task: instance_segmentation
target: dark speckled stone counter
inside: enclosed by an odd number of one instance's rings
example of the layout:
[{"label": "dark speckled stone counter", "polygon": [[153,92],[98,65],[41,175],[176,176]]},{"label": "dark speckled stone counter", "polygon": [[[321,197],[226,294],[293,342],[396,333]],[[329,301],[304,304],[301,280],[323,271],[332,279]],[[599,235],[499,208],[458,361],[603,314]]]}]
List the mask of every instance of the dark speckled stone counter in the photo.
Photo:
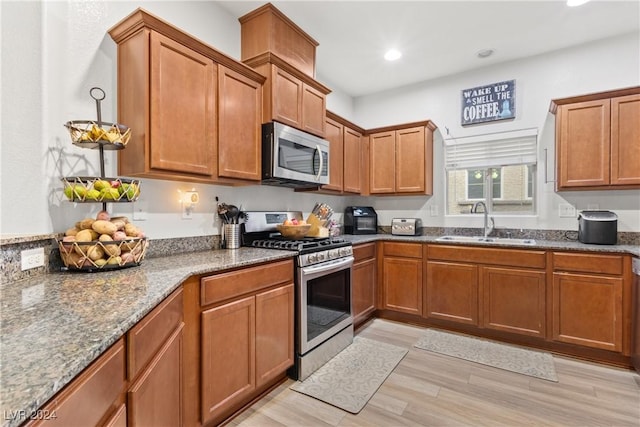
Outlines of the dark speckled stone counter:
[{"label": "dark speckled stone counter", "polygon": [[583,251],[610,253],[630,254],[640,258],[640,246],[634,245],[603,245],[585,244],[575,241],[536,240],[536,245],[515,244],[511,245],[505,244],[495,244],[483,242],[456,242],[448,241],[444,242],[435,240],[441,236],[430,235],[408,236],[400,236],[388,234],[373,234],[371,235],[346,235],[342,236],[344,239],[356,244],[378,241],[382,240],[387,241],[397,241],[427,243],[434,243],[450,245],[477,246],[504,248],[539,249],[550,250]]},{"label": "dark speckled stone counter", "polygon": [[293,252],[264,249],[242,248],[237,250],[205,251],[173,256],[147,259],[140,266],[109,272],[87,273],[54,273],[0,285],[1,302],[0,315],[0,405],[3,416],[2,426],[17,426],[25,421],[24,416],[40,407],[156,306],[190,276],[293,257]]}]

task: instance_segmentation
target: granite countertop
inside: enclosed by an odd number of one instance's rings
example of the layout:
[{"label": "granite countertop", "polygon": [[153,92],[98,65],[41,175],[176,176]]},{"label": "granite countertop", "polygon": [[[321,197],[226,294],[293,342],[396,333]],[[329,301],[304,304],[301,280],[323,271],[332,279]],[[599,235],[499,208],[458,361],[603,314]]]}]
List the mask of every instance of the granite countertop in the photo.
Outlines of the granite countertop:
[{"label": "granite countertop", "polygon": [[[269,249],[241,248],[236,250],[206,251],[146,259],[140,266],[115,271],[92,273],[65,272],[43,275],[10,283],[0,283],[0,376],[1,382],[0,407],[3,412],[3,426],[13,427],[25,421],[24,417],[39,408],[156,306],[191,276],[289,258],[293,257],[294,252]],[[587,245],[576,242],[536,240],[537,245],[498,245],[479,242],[447,243],[491,247],[505,247],[529,249],[550,249],[632,254],[640,257],[640,247],[628,245]],[[381,240],[428,243],[435,242],[439,236],[395,236],[388,234],[344,235],[345,239],[355,244],[373,242]]]},{"label": "granite countertop", "polygon": [[575,241],[566,241],[544,240],[535,239],[536,245],[514,244],[495,244],[483,242],[474,242],[436,241],[440,236],[433,235],[403,236],[387,234],[369,234],[367,235],[346,235],[341,236],[354,244],[373,242],[381,240],[394,241],[426,243],[434,243],[450,245],[477,246],[500,248],[541,249],[546,250],[584,251],[608,253],[630,254],[640,258],[640,246],[628,245],[605,245],[585,244]]},{"label": "granite countertop", "polygon": [[11,427],[22,424],[28,415],[40,407],[129,330],[134,325],[192,275],[207,274],[226,269],[240,267],[293,257],[294,252],[269,249],[242,248],[235,250],[207,251],[147,259],[138,266],[115,271],[91,273],[69,272],[49,274],[10,283],[0,283],[0,406],[3,416],[2,425]]}]

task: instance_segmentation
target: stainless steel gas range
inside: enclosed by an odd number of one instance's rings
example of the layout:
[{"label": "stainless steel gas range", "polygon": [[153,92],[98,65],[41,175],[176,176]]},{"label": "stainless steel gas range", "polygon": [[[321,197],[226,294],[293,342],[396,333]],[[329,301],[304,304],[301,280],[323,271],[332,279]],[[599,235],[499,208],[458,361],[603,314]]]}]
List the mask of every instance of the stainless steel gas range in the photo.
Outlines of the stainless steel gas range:
[{"label": "stainless steel gas range", "polygon": [[353,342],[353,319],[351,305],[351,291],[353,256],[351,243],[339,238],[306,238],[294,240],[281,236],[276,229],[276,225],[282,223],[286,219],[302,219],[302,213],[298,211],[290,212],[248,212],[243,231],[243,245],[272,249],[289,250],[297,252],[295,266],[295,310],[296,314],[295,337],[295,363],[289,374],[293,379],[303,380]]}]

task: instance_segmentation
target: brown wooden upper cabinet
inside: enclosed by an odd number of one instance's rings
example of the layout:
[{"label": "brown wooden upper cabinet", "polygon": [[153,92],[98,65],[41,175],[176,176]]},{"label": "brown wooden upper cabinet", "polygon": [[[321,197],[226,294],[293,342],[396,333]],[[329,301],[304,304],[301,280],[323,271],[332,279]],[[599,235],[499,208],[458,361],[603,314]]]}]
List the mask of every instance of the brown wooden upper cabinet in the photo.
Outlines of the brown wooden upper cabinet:
[{"label": "brown wooden upper cabinet", "polygon": [[263,123],[274,120],[321,137],[325,136],[326,97],[331,91],[315,80],[315,53],[318,43],[271,4],[269,3],[239,18],[241,25],[241,60],[262,74],[267,79],[263,89]]},{"label": "brown wooden upper cabinet", "polygon": [[257,58],[244,62],[265,77],[266,81],[263,87],[263,109],[262,122],[264,123],[274,120],[324,138],[325,130],[326,96],[331,90],[297,70],[274,55],[268,54]]},{"label": "brown wooden upper cabinet", "polygon": [[432,194],[433,180],[433,132],[436,127],[432,122],[428,121],[395,127],[374,129],[367,131],[369,139],[369,194]]},{"label": "brown wooden upper cabinet", "polygon": [[556,190],[584,190],[618,188],[616,189],[640,188],[640,87],[632,88],[568,98],[552,100],[550,111],[556,115]]},{"label": "brown wooden upper cabinet", "polygon": [[249,68],[185,33],[168,23],[139,8],[108,31],[118,46],[118,121],[132,129],[132,137],[125,149],[118,152],[118,171],[119,175],[200,182],[237,183],[245,180],[256,181],[261,177],[260,158],[262,102],[261,85],[265,78]]},{"label": "brown wooden upper cabinet", "polygon": [[361,192],[363,143],[362,145],[363,130],[357,126],[340,117],[328,111],[327,112],[325,138],[329,141],[331,154],[330,159],[330,180],[329,184],[322,186],[320,190],[328,190],[332,192],[349,193],[354,193],[358,194]]}]

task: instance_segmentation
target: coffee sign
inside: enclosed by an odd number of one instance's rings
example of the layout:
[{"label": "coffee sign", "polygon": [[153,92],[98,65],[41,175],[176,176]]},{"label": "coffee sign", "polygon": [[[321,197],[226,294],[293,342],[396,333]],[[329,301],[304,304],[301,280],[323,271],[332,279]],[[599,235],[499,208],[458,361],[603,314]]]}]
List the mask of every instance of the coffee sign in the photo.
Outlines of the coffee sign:
[{"label": "coffee sign", "polygon": [[466,125],[515,118],[515,80],[510,80],[488,85],[462,90],[462,101],[461,124]]}]

